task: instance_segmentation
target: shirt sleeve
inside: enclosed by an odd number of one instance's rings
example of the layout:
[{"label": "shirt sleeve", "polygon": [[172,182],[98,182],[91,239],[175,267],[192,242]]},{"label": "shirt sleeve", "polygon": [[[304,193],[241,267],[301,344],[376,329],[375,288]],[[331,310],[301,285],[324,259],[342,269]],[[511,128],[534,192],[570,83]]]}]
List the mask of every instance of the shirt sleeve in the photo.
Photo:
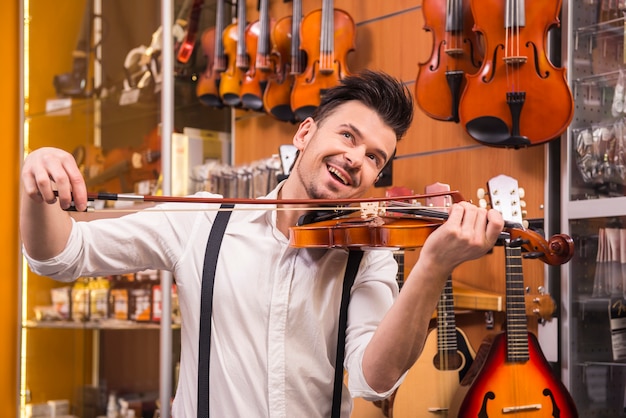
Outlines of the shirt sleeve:
[{"label": "shirt sleeve", "polygon": [[29,256],[23,247],[23,253],[31,270],[37,274],[61,281],[70,281],[80,277],[89,277],[131,273],[148,269],[155,269],[172,271],[178,258],[189,244],[188,238],[196,227],[197,217],[210,215],[198,211],[196,216],[190,216],[184,211],[168,211],[169,208],[181,209],[186,206],[179,204],[166,204],[158,206],[158,211],[149,209],[116,218],[99,219],[85,222],[72,220],[72,229],[66,246],[60,254],[47,260],[36,260]]},{"label": "shirt sleeve", "polygon": [[367,383],[363,375],[362,362],[364,351],[383,317],[394,302],[399,292],[396,276],[398,267],[390,251],[378,250],[366,251],[353,287],[349,306],[347,335],[346,340],[346,356],[344,364],[348,372],[348,387],[352,397],[359,397],[369,400],[377,400],[386,398],[391,395],[404,379],[405,373],[390,390],[382,393],[374,391]]}]

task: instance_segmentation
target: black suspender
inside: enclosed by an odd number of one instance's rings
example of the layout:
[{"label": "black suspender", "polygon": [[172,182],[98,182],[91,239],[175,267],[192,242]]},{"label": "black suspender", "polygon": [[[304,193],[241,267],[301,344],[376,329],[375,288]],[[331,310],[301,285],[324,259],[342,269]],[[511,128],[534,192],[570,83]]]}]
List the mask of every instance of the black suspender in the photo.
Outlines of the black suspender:
[{"label": "black suspender", "polygon": [[[208,239],[205,255],[202,282],[200,315],[199,334],[198,371],[198,383],[197,418],[209,418],[209,371],[210,357],[211,323],[212,307],[214,283],[217,262],[222,241],[225,230],[232,211],[228,210],[220,210],[217,214]],[[223,204],[220,209],[232,209],[235,205],[227,205]]]},{"label": "black suspender", "polygon": [[336,353],[334,386],[331,418],[339,418],[341,414],[341,407],[343,379],[343,374],[344,370],[343,363],[345,352],[345,345],[347,322],[347,313],[350,296],[350,291],[356,277],[363,254],[363,251],[350,251],[343,283],[343,287],[339,319],[337,348]]},{"label": "black suspender", "polygon": [[[207,244],[203,269],[201,298],[199,334],[198,375],[197,418],[209,418],[209,374],[212,306],[216,267],[223,236],[232,211],[228,210],[222,210],[217,213]],[[339,319],[337,351],[335,366],[335,376],[332,409],[332,418],[339,418],[341,413],[341,406],[343,379],[343,363],[345,352],[345,342],[347,322],[347,310],[350,297],[350,291],[355,279],[363,255],[363,251],[350,251],[344,279]],[[231,209],[235,206],[223,204],[221,209]]]}]

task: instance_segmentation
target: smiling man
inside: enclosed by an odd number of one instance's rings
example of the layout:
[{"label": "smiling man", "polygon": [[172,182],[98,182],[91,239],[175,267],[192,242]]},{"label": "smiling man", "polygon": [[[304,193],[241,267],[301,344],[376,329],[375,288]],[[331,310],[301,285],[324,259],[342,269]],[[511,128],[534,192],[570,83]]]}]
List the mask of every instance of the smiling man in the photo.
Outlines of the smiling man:
[{"label": "smiling man", "polygon": [[[73,200],[79,211],[86,208],[86,186],[72,155],[56,148],[41,148],[25,159],[22,172],[21,229],[24,251],[32,271],[60,280],[160,269],[173,272],[178,288],[182,319],[180,376],[172,411],[174,417],[329,417],[333,408],[340,308],[349,250],[296,248],[289,246],[288,230],[307,209],[273,211],[277,205],[269,204],[230,212],[220,247],[206,246],[213,226],[221,223],[216,206],[196,203],[170,203],[115,219],[75,222],[64,210]],[[342,417],[350,417],[353,396],[379,400],[391,395],[422,350],[430,319],[448,276],[458,264],[481,256],[491,249],[504,226],[500,213],[463,202],[452,206],[447,222],[429,236],[400,293],[395,279],[397,267],[390,250],[367,251],[358,259],[347,312],[343,366],[350,376],[337,404]],[[316,112],[300,124],[292,140],[299,151],[290,176],[265,198],[278,199],[337,199],[361,197],[374,183],[412,121],[413,109],[411,94],[401,82],[383,73],[368,71],[343,79],[342,84],[326,92]],[[207,281],[205,262],[216,255],[212,312],[208,326],[204,319],[203,279]],[[207,211],[179,211],[190,205]],[[213,196],[204,191],[198,196]]]}]

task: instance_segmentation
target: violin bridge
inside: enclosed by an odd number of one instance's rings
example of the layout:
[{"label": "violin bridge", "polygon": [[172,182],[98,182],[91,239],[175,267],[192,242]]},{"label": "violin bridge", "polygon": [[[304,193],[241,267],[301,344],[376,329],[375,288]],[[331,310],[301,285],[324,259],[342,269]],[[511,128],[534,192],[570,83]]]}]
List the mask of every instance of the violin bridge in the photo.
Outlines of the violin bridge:
[{"label": "violin bridge", "polygon": [[370,218],[378,216],[382,216],[385,215],[385,207],[378,202],[360,202],[361,214],[361,218]]}]

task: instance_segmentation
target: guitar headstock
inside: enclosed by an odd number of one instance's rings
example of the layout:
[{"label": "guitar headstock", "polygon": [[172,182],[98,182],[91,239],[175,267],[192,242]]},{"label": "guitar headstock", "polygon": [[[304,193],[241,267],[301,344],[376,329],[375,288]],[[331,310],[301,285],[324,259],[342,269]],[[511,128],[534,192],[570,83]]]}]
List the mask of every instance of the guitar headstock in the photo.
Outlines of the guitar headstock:
[{"label": "guitar headstock", "polygon": [[540,293],[537,295],[533,295],[529,294],[525,295],[526,316],[535,316],[539,319],[548,321],[552,319],[552,316],[556,310],[556,304],[554,300],[551,296],[540,289]]},{"label": "guitar headstock", "polygon": [[[527,228],[529,223],[525,220],[527,214],[526,207],[526,202],[523,200],[525,196],[525,190],[518,185],[518,181],[511,177],[502,174],[492,178],[487,182],[489,198],[491,207],[499,211],[505,221]],[[489,205],[486,198],[485,189],[479,188],[477,192],[480,207],[486,207]]]}]

